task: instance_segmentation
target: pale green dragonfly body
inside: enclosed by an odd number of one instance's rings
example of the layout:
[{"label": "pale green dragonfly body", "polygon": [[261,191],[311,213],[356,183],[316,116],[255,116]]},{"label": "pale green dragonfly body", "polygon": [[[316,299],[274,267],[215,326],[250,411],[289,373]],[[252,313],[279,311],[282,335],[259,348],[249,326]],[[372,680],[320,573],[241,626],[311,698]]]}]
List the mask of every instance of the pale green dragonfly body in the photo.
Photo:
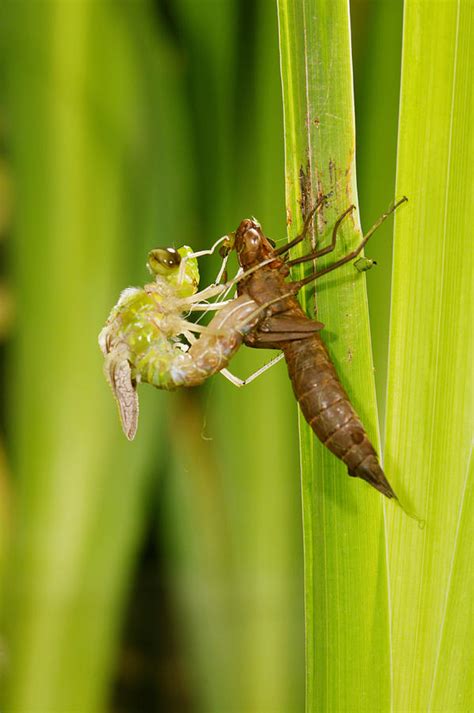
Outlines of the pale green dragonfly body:
[{"label": "pale green dragonfly body", "polygon": [[[138,419],[138,398],[136,390],[138,382],[146,382],[158,388],[171,390],[181,386],[195,386],[201,384],[210,376],[224,369],[241,344],[244,335],[255,326],[262,311],[247,295],[224,302],[202,302],[225,292],[227,285],[217,284],[198,292],[199,272],[196,258],[190,247],[184,246],[176,250],[172,248],[152,250],[149,254],[147,265],[155,280],[141,288],[129,288],[123,291],[99,336],[99,344],[105,358],[104,371],[118,404],[123,431],[131,441],[135,436]],[[189,312],[219,310],[207,326],[196,324],[185,319]],[[201,334],[197,340],[195,333]]]}]

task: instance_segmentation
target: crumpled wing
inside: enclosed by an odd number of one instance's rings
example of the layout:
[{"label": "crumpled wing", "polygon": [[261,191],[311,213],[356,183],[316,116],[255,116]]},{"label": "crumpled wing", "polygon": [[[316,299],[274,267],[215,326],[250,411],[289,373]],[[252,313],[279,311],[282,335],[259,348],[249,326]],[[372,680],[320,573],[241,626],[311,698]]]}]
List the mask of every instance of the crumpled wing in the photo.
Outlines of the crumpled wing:
[{"label": "crumpled wing", "polygon": [[138,422],[139,406],[136,384],[132,379],[130,363],[127,359],[123,359],[117,360],[113,353],[108,355],[104,367],[106,377],[109,382],[117,402],[123,431],[129,441],[133,440],[136,434]]}]

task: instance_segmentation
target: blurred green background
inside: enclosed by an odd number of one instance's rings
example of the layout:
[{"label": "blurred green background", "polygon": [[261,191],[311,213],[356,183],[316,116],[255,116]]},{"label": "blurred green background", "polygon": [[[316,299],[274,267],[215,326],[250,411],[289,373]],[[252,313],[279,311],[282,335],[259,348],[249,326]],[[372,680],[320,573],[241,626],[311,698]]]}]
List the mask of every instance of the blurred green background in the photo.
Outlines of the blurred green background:
[{"label": "blurred green background", "polygon": [[[122,288],[146,282],[145,257],[151,247],[184,244],[203,249],[253,214],[273,238],[285,237],[283,130],[276,5],[272,0],[3,0],[0,33],[0,317],[2,393],[0,461],[0,543],[2,590],[0,665],[8,711],[54,711],[296,713],[304,708],[303,573],[296,407],[283,363],[241,391],[217,375],[203,389],[166,393],[142,386],[139,434],[132,444],[123,438],[113,398],[103,376],[97,335]],[[368,228],[393,197],[401,46],[401,1],[352,3],[359,185],[363,226]],[[391,258],[390,225],[381,229],[368,254],[379,262],[368,278],[379,405],[383,415],[387,350]],[[242,378],[263,362],[265,354],[242,350],[231,367]],[[202,285],[214,278],[220,264],[215,257],[202,260]]]}]

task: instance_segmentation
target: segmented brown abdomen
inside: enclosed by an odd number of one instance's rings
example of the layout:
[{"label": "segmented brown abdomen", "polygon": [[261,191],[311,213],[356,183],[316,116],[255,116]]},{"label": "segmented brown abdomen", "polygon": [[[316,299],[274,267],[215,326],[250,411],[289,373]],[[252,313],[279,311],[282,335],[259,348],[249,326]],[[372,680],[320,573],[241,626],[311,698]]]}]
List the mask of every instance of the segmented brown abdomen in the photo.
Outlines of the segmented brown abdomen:
[{"label": "segmented brown abdomen", "polygon": [[389,498],[396,497],[378,461],[377,455],[369,440],[364,428],[350,402],[347,394],[341,384],[334,366],[318,333],[302,339],[287,341],[281,344],[286,360],[295,395],[299,403],[305,418],[321,442],[348,466],[349,475],[364,479]]}]

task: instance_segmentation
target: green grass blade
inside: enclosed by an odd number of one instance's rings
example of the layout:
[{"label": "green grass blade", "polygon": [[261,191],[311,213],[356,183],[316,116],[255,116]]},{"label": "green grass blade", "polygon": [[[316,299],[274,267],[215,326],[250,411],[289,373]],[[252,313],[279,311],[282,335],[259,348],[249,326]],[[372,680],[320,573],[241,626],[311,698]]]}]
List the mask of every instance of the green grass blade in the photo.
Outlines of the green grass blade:
[{"label": "green grass blade", "polygon": [[[318,442],[309,427],[300,418],[304,527],[307,680],[307,711],[386,711],[389,701],[388,613],[381,497],[367,486],[349,479],[345,467]],[[343,0],[328,2],[324,0],[279,0],[280,49],[284,100],[287,197],[287,210],[293,236],[301,225],[301,178],[309,176],[313,203],[319,193],[332,192],[331,203],[318,226],[322,241],[328,240],[328,231],[339,214],[352,202],[356,203],[354,118],[348,4]],[[326,339],[341,378],[377,447],[377,422],[365,283],[365,279],[350,265],[318,283],[318,317],[326,323]],[[333,260],[349,251],[360,239],[357,216],[353,224],[348,220]]]},{"label": "green grass blade", "polygon": [[395,487],[408,493],[417,511],[427,520],[423,531],[398,513],[391,513],[388,521],[390,586],[392,606],[393,710],[463,712],[472,710],[473,651],[472,580],[472,508],[473,492],[471,452],[473,395],[472,390],[473,341],[472,336],[472,221],[469,208],[473,193],[472,77],[471,72],[473,14],[470,2],[431,3],[406,0],[405,11],[397,186],[411,201],[396,220],[386,439],[386,467],[394,475]]},{"label": "green grass blade", "polygon": [[[357,173],[362,225],[367,228],[373,223],[395,192],[396,164],[403,8],[403,2],[384,2],[369,2],[369,17],[365,32],[359,31],[359,40],[364,46],[359,49],[360,59],[355,69],[355,80],[357,147]],[[377,267],[370,272],[367,282],[371,331],[379,421],[383,432],[387,383],[387,370],[392,261],[393,217],[377,230],[377,238],[367,247],[366,254],[377,261]]]}]

